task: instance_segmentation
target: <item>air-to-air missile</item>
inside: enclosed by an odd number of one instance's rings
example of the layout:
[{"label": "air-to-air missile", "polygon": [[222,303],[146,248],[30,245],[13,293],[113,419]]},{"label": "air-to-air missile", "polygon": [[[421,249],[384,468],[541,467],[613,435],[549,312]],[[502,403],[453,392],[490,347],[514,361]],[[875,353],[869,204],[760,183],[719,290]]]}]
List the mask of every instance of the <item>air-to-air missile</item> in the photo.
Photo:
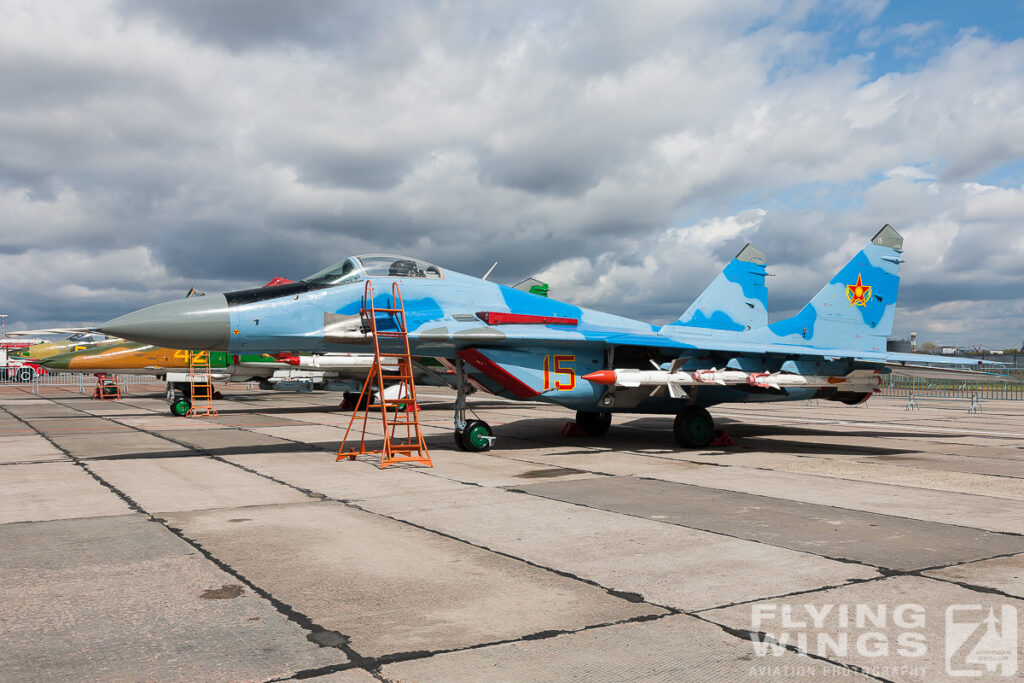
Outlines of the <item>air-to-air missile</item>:
[{"label": "air-to-air missile", "polygon": [[680,398],[686,395],[685,387],[693,387],[710,385],[729,386],[748,386],[763,389],[781,390],[788,387],[811,388],[835,387],[843,391],[871,393],[881,384],[880,369],[854,370],[844,375],[811,375],[780,372],[751,372],[729,369],[700,369],[687,372],[672,366],[669,370],[657,369],[648,370],[630,369],[601,370],[584,375],[583,379],[598,384],[627,388],[636,388],[645,386],[666,388],[672,398]]}]

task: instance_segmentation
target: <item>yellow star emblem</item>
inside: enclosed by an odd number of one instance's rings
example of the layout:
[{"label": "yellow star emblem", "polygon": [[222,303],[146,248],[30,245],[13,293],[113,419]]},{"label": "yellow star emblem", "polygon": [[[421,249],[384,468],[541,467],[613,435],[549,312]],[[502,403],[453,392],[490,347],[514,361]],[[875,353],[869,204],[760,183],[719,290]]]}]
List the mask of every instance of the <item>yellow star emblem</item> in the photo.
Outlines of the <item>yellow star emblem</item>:
[{"label": "yellow star emblem", "polygon": [[866,306],[872,295],[871,291],[873,287],[863,284],[861,274],[858,274],[858,278],[855,284],[846,286],[846,294],[851,306]]}]

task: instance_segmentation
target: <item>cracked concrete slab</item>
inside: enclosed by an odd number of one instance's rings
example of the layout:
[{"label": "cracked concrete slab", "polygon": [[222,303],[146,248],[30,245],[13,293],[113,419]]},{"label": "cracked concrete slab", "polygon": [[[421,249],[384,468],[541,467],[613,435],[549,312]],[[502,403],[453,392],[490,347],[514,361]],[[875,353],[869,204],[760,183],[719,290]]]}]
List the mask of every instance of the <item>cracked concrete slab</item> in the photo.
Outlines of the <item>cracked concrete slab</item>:
[{"label": "cracked concrete slab", "polygon": [[121,499],[93,478],[80,467],[70,462],[52,462],[35,464],[17,464],[0,467],[0,488],[4,492],[0,499],[0,525],[15,522],[38,521],[127,514],[131,510]]},{"label": "cracked concrete slab", "polygon": [[134,513],[123,516],[0,525],[0,575],[0,653],[0,681],[110,680],[263,680],[288,676],[298,671],[347,661],[343,652],[333,648],[322,648],[306,640],[307,632],[273,607],[164,528]]},{"label": "cracked concrete slab", "polygon": [[908,518],[1010,533],[1024,533],[1024,506],[1008,500],[983,496],[917,489],[911,492],[902,487],[881,483],[831,479],[812,475],[738,467],[686,469],[660,472],[655,478],[713,489],[718,489]]},{"label": "cracked concrete slab", "polygon": [[309,502],[310,497],[292,488],[244,471],[229,464],[204,457],[186,457],[137,460],[94,460],[89,463],[89,468],[149,512],[158,513],[176,511]]},{"label": "cracked concrete slab", "polygon": [[1011,556],[995,558],[924,572],[926,576],[935,577],[986,588],[994,589],[1024,599],[1024,553]]},{"label": "cracked concrete slab", "polygon": [[[205,450],[217,455],[241,452],[259,447],[270,450],[266,447],[275,447],[285,451],[291,444],[287,441],[250,431],[227,426],[216,429],[203,428],[199,429],[177,429],[165,432],[166,438],[193,448]],[[154,429],[155,434],[160,434],[164,430]]]},{"label": "cracked concrete slab", "polygon": [[831,507],[703,488],[658,480],[623,477],[604,477],[566,482],[551,482],[517,487],[530,494],[646,518],[656,517],[663,521],[806,552],[897,570],[919,569],[984,558],[1024,550],[1024,537]]},{"label": "cracked concrete slab", "polygon": [[351,461],[347,460],[337,461],[335,454],[319,451],[258,453],[224,457],[229,461],[263,474],[336,499],[359,501],[378,496],[402,495],[417,496],[429,491],[444,490],[463,490],[466,485],[432,474],[431,469],[420,466],[392,466],[386,470],[386,475],[377,467],[378,457],[366,456],[363,460]]},{"label": "cracked concrete slab", "polygon": [[253,582],[324,627],[344,634],[358,653],[374,656],[403,652],[442,650],[518,638],[545,631],[566,630],[666,613],[659,608],[610,595],[602,589],[398,522],[333,503],[297,505],[167,514],[170,523]]},{"label": "cracked concrete slab", "polygon": [[32,461],[47,461],[64,460],[68,458],[43,437],[26,427],[23,434],[15,435],[0,435],[0,463],[10,463]]},{"label": "cracked concrete slab", "polygon": [[424,493],[414,498],[407,496],[376,497],[359,503],[367,509],[401,519],[545,566],[560,569],[618,591],[637,593],[652,602],[688,611],[877,577],[879,572],[869,567],[840,562],[777,547],[663,523],[495,489],[473,488],[464,490]]},{"label": "cracked concrete slab", "polygon": [[161,455],[186,454],[188,449],[153,435],[132,430],[123,431],[59,434],[50,437],[54,444],[81,459],[100,458],[135,455],[155,457]]}]

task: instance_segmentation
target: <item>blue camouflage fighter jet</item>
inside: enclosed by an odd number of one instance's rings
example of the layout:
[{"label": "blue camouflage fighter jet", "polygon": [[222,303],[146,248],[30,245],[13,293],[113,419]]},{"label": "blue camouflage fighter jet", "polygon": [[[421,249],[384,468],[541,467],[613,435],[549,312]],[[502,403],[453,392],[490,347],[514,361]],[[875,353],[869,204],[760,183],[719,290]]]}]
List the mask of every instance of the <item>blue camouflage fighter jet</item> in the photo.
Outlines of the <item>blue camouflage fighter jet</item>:
[{"label": "blue camouflage fighter jet", "polygon": [[[673,414],[675,438],[682,447],[706,447],[714,437],[714,422],[706,408],[720,403],[820,399],[856,404],[869,399],[889,371],[934,376],[944,371],[907,364],[924,362],[950,364],[948,357],[886,352],[886,339],[892,333],[904,239],[887,224],[795,316],[768,325],[765,255],[747,244],[677,321],[660,326],[577,306],[469,276],[404,256],[370,255],[350,257],[299,282],[168,302],[131,313],[99,326],[104,333],[167,347],[253,353],[366,351],[370,328],[363,317],[365,281],[373,281],[377,308],[392,308],[391,285],[399,281],[404,303],[409,344],[413,354],[446,360],[456,371],[455,443],[466,450],[486,450],[494,441],[488,424],[466,418],[466,397],[472,385],[508,398],[543,401],[576,410],[576,422],[585,433],[598,436],[609,429],[612,412]],[[393,319],[378,321],[378,329],[394,323]]]}]

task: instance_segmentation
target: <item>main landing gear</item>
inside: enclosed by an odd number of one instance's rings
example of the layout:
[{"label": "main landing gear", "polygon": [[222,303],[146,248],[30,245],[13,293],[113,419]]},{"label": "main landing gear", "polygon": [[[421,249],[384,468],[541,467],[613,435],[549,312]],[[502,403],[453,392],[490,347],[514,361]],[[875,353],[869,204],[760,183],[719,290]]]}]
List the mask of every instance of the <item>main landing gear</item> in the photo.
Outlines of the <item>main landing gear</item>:
[{"label": "main landing gear", "polygon": [[184,417],[191,407],[191,393],[189,384],[182,382],[169,382],[167,386],[166,398],[168,402],[171,415],[178,417]]},{"label": "main landing gear", "polygon": [[705,408],[698,406],[690,406],[679,413],[675,418],[673,430],[676,441],[684,448],[704,448],[711,444],[715,435],[713,418]]},{"label": "main landing gear", "polygon": [[466,420],[468,386],[464,370],[464,361],[458,357],[455,362],[457,395],[455,405],[455,425],[454,440],[457,447],[461,450],[473,452],[479,452],[489,450],[493,445],[495,438],[490,427],[486,422],[476,419]]},{"label": "main landing gear", "polygon": [[609,430],[612,420],[612,416],[610,412],[595,412],[577,411],[575,421],[577,426],[588,436],[602,436]]}]

